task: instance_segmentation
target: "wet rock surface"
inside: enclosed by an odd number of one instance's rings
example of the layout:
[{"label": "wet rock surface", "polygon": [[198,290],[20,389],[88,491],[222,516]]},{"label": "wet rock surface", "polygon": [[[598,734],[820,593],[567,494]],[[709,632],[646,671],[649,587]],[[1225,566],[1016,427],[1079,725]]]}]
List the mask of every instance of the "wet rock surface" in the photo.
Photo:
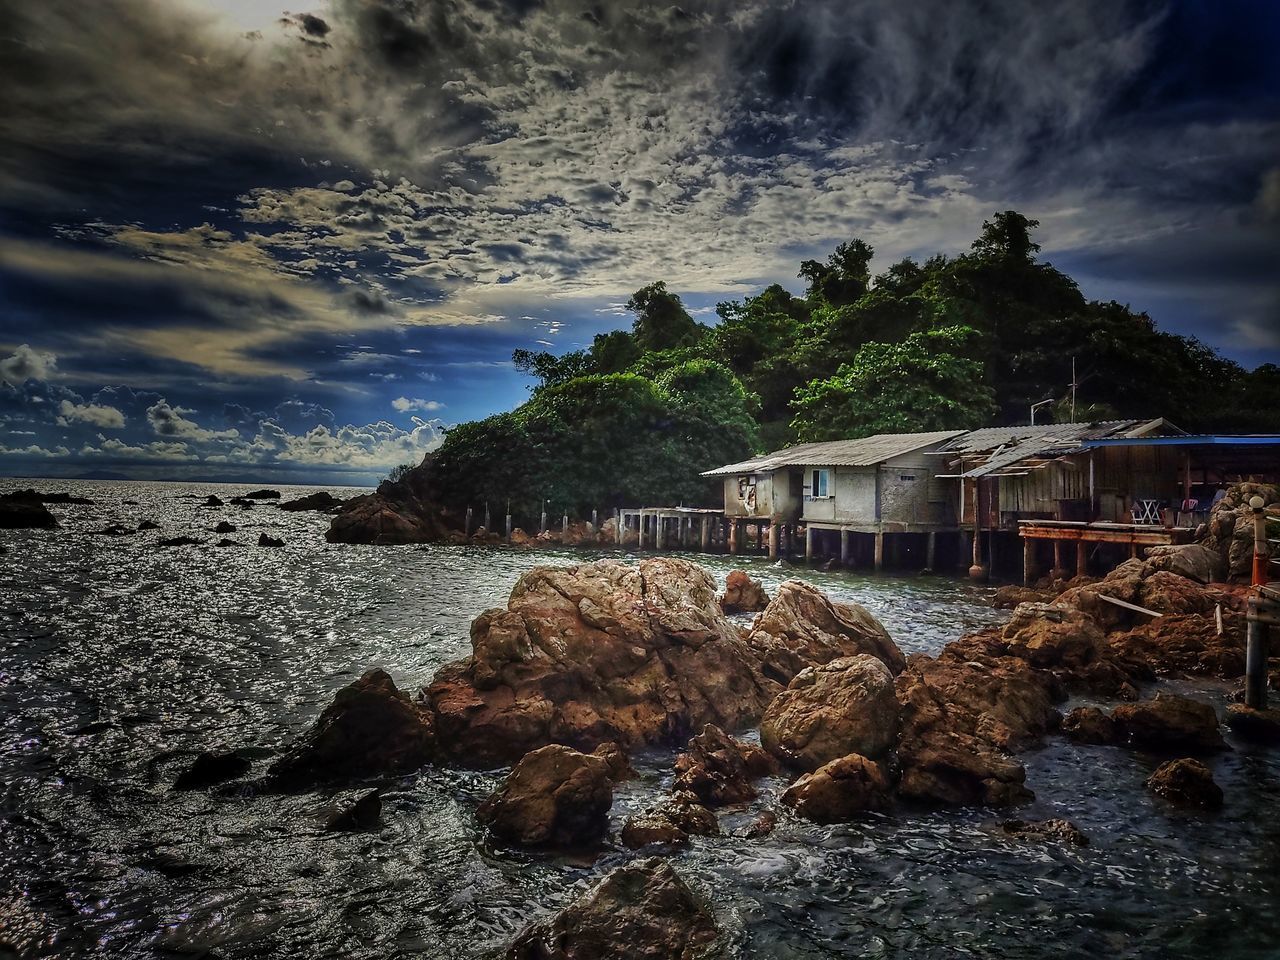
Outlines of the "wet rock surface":
[{"label": "wet rock surface", "polygon": [[835,602],[813,586],[798,580],[787,580],[779,588],[777,594],[753,623],[750,635],[751,643],[762,653],[766,675],[785,684],[805,667],[859,654],[866,654],[880,659],[894,675],[905,667],[906,660],[881,623],[859,604]]},{"label": "wet rock surface", "polygon": [[502,840],[521,846],[534,847],[586,848],[597,844],[608,832],[608,814],[613,798],[609,766],[604,759],[554,743],[531,752],[518,762],[504,783],[477,811],[477,818]]},{"label": "wet rock surface", "polygon": [[431,714],[401,692],[386,672],[375,668],[339,691],[312,727],[267,769],[267,785],[279,789],[303,789],[320,783],[414,771],[436,755]]},{"label": "wet rock surface", "polygon": [[326,819],[324,828],[326,832],[349,832],[374,829],[381,823],[382,801],[378,790],[374,789],[357,794],[339,798],[331,807]]},{"label": "wet rock surface", "polygon": [[795,769],[813,771],[833,760],[854,753],[875,759],[884,756],[896,743],[898,728],[898,703],[894,693],[894,678],[881,659],[864,654],[835,660],[803,670],[767,708],[760,724],[762,746],[782,763]]},{"label": "wet rock surface", "polygon": [[760,582],[752,579],[745,571],[735,570],[726,575],[725,589],[720,598],[720,603],[725,613],[757,612],[765,609],[770,601],[767,593]]},{"label": "wet rock surface", "polygon": [[851,820],[868,811],[885,811],[892,806],[891,785],[880,765],[858,754],[851,754],[825,764],[813,772],[804,774],[783,793],[782,802],[793,807],[800,816],[818,823],[836,823]]},{"label": "wet rock surface", "polygon": [[332,510],[340,507],[349,501],[335,497],[326,491],[320,491],[294,500],[281,502],[278,506],[280,510],[293,512],[302,511],[323,511]]},{"label": "wet rock surface", "polygon": [[1202,761],[1194,758],[1182,758],[1168,761],[1157,768],[1145,782],[1146,787],[1153,793],[1174,804],[1205,809],[1216,809],[1223,805],[1223,792],[1214,780],[1211,771]]},{"label": "wet rock surface", "polygon": [[1061,732],[1074,742],[1095,745],[1109,745],[1119,743],[1121,735],[1111,717],[1098,707],[1078,707],[1066,714],[1061,723]]},{"label": "wet rock surface", "polygon": [[758,795],[753,781],[776,771],[776,763],[762,748],[733,739],[714,724],[707,724],[700,733],[689,741],[685,752],[676,757],[674,789],[688,791],[698,797],[703,804],[713,807],[744,802]]},{"label": "wet rock surface", "polygon": [[590,891],[564,909],[551,920],[531,927],[519,935],[507,951],[508,960],[658,960],[699,960],[720,936],[713,915],[701,897],[693,892],[666,861],[648,858],[615,869]]},{"label": "wet rock surface", "polygon": [[8,496],[0,498],[0,529],[56,529],[59,525],[56,518],[41,502],[24,500]]},{"label": "wet rock surface", "polygon": [[727,621],[716,600],[714,582],[706,570],[674,557],[648,558],[633,566],[609,559],[565,568],[538,567],[519,578],[505,609],[486,610],[472,625],[473,657],[441,669],[423,695],[435,714],[441,746],[457,762],[470,765],[508,761],[555,741],[586,750],[612,740],[627,750],[643,744],[679,744],[708,722],[730,730],[753,724],[781,686],[762,675],[757,654]]},{"label": "wet rock surface", "polygon": [[1152,699],[1116,707],[1111,716],[1121,737],[1136,746],[1159,751],[1179,751],[1204,753],[1228,749],[1221,735],[1217,714],[1211,705],[1190,698],[1160,692]]},{"label": "wet rock surface", "polygon": [[1059,843],[1064,845],[1085,847],[1089,845],[1089,840],[1086,834],[1070,821],[1062,819],[1051,819],[1040,821],[1028,821],[1013,819],[1003,822],[1002,828],[1006,834],[1020,838]]},{"label": "wet rock surface", "polygon": [[198,753],[192,762],[176,779],[173,785],[174,790],[190,790],[203,789],[244,776],[250,770],[251,764],[249,759],[234,751],[209,751]]},{"label": "wet rock surface", "polygon": [[374,493],[356,497],[345,502],[334,516],[325,537],[331,543],[368,544],[404,544],[446,540],[451,533],[461,533],[461,524],[438,505],[432,484],[430,457],[396,481],[384,480]]}]

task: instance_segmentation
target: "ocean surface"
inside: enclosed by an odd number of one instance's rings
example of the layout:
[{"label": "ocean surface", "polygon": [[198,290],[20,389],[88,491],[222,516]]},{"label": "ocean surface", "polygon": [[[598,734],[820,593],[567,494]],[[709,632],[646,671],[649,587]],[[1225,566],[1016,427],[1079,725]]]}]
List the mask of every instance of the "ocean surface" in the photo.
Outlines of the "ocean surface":
[{"label": "ocean surface", "polygon": [[[336,690],[373,665],[384,667],[409,691],[427,683],[438,666],[469,653],[469,620],[505,600],[520,573],[538,564],[573,562],[586,554],[494,548],[330,546],[324,514],[200,507],[209,492],[228,500],[249,485],[0,480],[0,492],[28,486],[91,497],[95,506],[50,506],[64,526],[56,531],[0,531],[0,807],[0,935],[23,955],[61,957],[474,958],[495,956],[527,922],[552,913],[610,869],[636,855],[618,847],[591,863],[513,851],[488,843],[473,814],[504,773],[430,769],[387,784],[380,832],[326,835],[320,827],[334,793],[222,797],[168,789],[193,752],[216,747],[259,747],[257,767],[311,722]],[[1242,746],[1210,761],[1227,803],[1217,815],[1177,812],[1142,789],[1158,758],[1125,749],[1075,746],[1053,737],[1025,760],[1037,799],[1014,816],[1071,818],[1092,838],[1086,849],[1009,839],[993,811],[899,812],[837,827],[814,826],[783,813],[773,835],[752,841],[731,836],[776,802],[784,782],[768,782],[756,804],[721,817],[725,836],[700,839],[670,860],[710,898],[732,957],[1087,958],[1280,958],[1280,753]],[[699,557],[719,577],[741,565],[771,586],[794,575],[871,609],[906,652],[932,652],[962,633],[1005,618],[988,606],[991,589],[940,577],[881,577],[771,565],[765,559]],[[657,798],[669,785],[672,753],[657,750],[635,759],[642,778],[619,788],[613,825]],[[154,519],[162,529],[125,537],[96,536],[91,530]],[[1178,684],[1222,707],[1226,684]],[[215,548],[219,520],[235,523],[240,548]],[[200,545],[158,549],[157,538],[198,536]],[[282,549],[256,547],[262,531],[286,541]],[[314,491],[281,486],[286,498]]]}]

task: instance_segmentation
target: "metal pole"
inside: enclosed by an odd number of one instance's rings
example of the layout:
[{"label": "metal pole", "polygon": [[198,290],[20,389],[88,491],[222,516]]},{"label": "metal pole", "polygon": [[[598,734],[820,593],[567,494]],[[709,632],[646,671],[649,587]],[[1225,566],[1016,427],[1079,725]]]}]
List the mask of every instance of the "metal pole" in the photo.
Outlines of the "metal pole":
[{"label": "metal pole", "polygon": [[1254,515],[1254,544],[1252,582],[1253,586],[1264,586],[1268,581],[1268,573],[1269,553],[1266,532],[1266,516],[1264,511],[1265,503],[1262,497],[1254,496],[1249,500],[1249,505]]},{"label": "metal pole", "polygon": [[1259,588],[1266,585],[1268,557],[1267,553],[1265,503],[1261,496],[1253,496],[1248,503],[1254,517],[1254,549],[1252,581],[1256,593],[1248,599],[1247,612],[1245,706],[1262,711],[1266,707],[1268,644],[1268,627],[1261,619]]}]

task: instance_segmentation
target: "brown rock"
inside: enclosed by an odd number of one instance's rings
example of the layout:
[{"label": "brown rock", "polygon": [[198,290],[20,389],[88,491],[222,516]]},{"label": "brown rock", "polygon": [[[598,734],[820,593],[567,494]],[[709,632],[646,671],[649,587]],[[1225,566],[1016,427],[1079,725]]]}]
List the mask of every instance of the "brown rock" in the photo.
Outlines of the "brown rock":
[{"label": "brown rock", "polygon": [[742,831],[740,835],[746,839],[754,839],[769,835],[777,826],[777,814],[771,810],[765,810],[757,818]]},{"label": "brown rock", "polygon": [[372,829],[379,824],[383,802],[377,789],[340,800],[333,805],[327,817],[325,827],[325,832],[347,832]]},{"label": "brown rock", "polygon": [[719,938],[714,918],[706,904],[683,882],[667,862],[647,858],[615,869],[595,888],[548,921],[522,931],[506,953],[509,960],[697,960]]},{"label": "brown rock", "polygon": [[1192,699],[1161,692],[1152,699],[1132,704],[1123,704],[1113,709],[1112,718],[1121,736],[1135,745],[1156,750],[1174,750],[1194,752],[1207,752],[1228,749],[1220,733],[1218,718],[1212,706]]},{"label": "brown rock", "polygon": [[1243,675],[1245,662],[1245,631],[1244,618],[1234,610],[1223,609],[1223,634],[1218,634],[1216,616],[1212,614],[1165,615],[1157,619],[1143,618],[1146,622],[1108,638],[1109,645],[1124,659],[1145,663],[1154,673],[1206,675],[1232,679]]},{"label": "brown rock", "polygon": [[1068,738],[1078,743],[1098,745],[1111,745],[1120,742],[1121,735],[1111,717],[1096,707],[1080,707],[1072,710],[1062,719],[1061,730]]},{"label": "brown rock", "polygon": [[595,844],[607,834],[609,810],[613,799],[608,763],[599,757],[582,753],[562,745],[552,744],[530,752],[513,769],[502,787],[478,808],[477,817],[502,839],[520,846],[582,848]]},{"label": "brown rock", "polygon": [[905,667],[905,658],[882,625],[861,605],[834,602],[814,587],[799,580],[788,580],[780,586],[777,594],[755,621],[749,639],[761,653],[767,675],[785,684],[805,667],[822,664],[838,658],[866,654],[879,658],[895,675]]},{"label": "brown rock", "polygon": [[1147,548],[1146,555],[1152,566],[1157,570],[1167,571],[1203,584],[1207,584],[1220,580],[1225,570],[1223,558],[1215,551],[1199,543],[1154,546]]},{"label": "brown rock", "polygon": [[742,570],[734,570],[727,575],[724,593],[720,597],[720,604],[726,613],[749,612],[756,612],[764,610],[770,602],[768,595],[759,581],[754,580]]},{"label": "brown rock", "polygon": [[449,530],[433,513],[422,513],[407,503],[392,499],[379,493],[353,498],[335,515],[325,536],[331,543],[373,544],[399,544],[425,542],[443,539]]},{"label": "brown rock", "polygon": [[521,528],[517,527],[512,529],[509,542],[514,546],[528,546],[533,542],[533,538]]},{"label": "brown rock", "polygon": [[1247,581],[1251,574],[1253,543],[1252,513],[1248,503],[1254,495],[1260,496],[1268,507],[1268,512],[1274,516],[1280,500],[1280,486],[1247,482],[1233,485],[1227,489],[1221,501],[1213,507],[1208,521],[1206,534],[1200,542],[1204,547],[1217,555],[1229,578]]},{"label": "brown rock", "polygon": [[832,823],[848,821],[867,811],[883,811],[891,807],[890,784],[878,764],[860,755],[852,754],[825,764],[812,773],[804,774],[783,793],[782,801],[794,807],[799,815],[818,823]]},{"label": "brown rock", "polygon": [[615,783],[626,781],[634,778],[636,774],[630,763],[627,753],[616,742],[608,742],[598,745],[591,754],[603,760],[608,766],[610,779]]},{"label": "brown rock", "polygon": [[689,834],[680,828],[668,817],[660,811],[651,811],[628,817],[622,828],[621,839],[624,845],[631,849],[639,849],[651,845],[683,846],[689,842]]},{"label": "brown rock", "polygon": [[498,763],[555,741],[588,750],[612,740],[626,750],[644,744],[681,743],[708,722],[730,730],[754,723],[781,686],[762,675],[756,653],[725,618],[715,598],[714,582],[705,569],[673,557],[652,557],[631,566],[612,559],[562,568],[538,567],[519,579],[504,610],[486,611],[472,625],[473,657],[440,669],[425,695],[435,714],[442,747],[459,763],[477,765]]},{"label": "brown rock", "polygon": [[327,491],[321,491],[293,500],[280,503],[279,510],[292,512],[311,511],[326,511],[335,509],[344,505],[347,501],[335,497]]},{"label": "brown rock", "polygon": [[899,797],[927,803],[960,806],[1010,806],[1033,799],[1034,794],[1024,786],[1025,770],[1017,760],[980,737],[940,730],[930,732],[911,742],[907,750],[901,754],[902,772],[898,787]]},{"label": "brown rock", "polygon": [[1028,661],[1032,666],[1041,669],[1060,667],[1070,669],[1083,667],[1108,653],[1104,633],[1092,618],[1076,609],[1044,603],[1024,603],[1019,605],[1002,633],[1010,654]]},{"label": "brown rock", "polygon": [[691,835],[714,836],[720,832],[717,818],[711,810],[699,802],[697,796],[687,791],[677,790],[659,807],[629,818],[624,824],[622,832],[623,843],[634,850],[651,843],[674,844],[686,844]]},{"label": "brown rock", "polygon": [[1208,767],[1199,760],[1191,758],[1180,758],[1163,763],[1144,784],[1150,791],[1171,802],[1183,805],[1214,809],[1222,806],[1223,794],[1220,787],[1216,784]]},{"label": "brown rock", "polygon": [[1089,845],[1088,837],[1073,823],[1064,819],[1052,819],[1041,821],[1026,821],[1014,819],[1005,821],[1002,826],[1006,833],[1017,837],[1047,841],[1082,847]]},{"label": "brown rock", "polygon": [[686,750],[676,758],[674,788],[691,792],[708,807],[744,802],[757,796],[752,780],[776,771],[776,765],[771,757],[759,747],[735,740],[714,724],[707,724],[700,734],[690,740]]},{"label": "brown rock", "polygon": [[853,752],[874,759],[881,757],[894,745],[898,730],[898,708],[892,675],[882,661],[868,654],[837,659],[802,671],[767,708],[760,727],[762,746],[787,766],[810,771]]},{"label": "brown rock", "polygon": [[1280,743],[1280,711],[1274,708],[1261,710],[1248,707],[1241,703],[1230,703],[1227,708],[1227,724],[1238,736],[1250,740],[1266,743]]},{"label": "brown rock", "polygon": [[999,609],[1012,609],[1024,603],[1047,603],[1052,601],[1053,597],[1050,591],[1018,585],[1004,585],[997,589],[992,600],[992,607]]},{"label": "brown rock", "polygon": [[269,785],[286,789],[301,789],[322,782],[413,771],[434,757],[435,747],[431,714],[401,693],[386,672],[376,668],[340,690],[309,731],[303,735],[266,771]]}]

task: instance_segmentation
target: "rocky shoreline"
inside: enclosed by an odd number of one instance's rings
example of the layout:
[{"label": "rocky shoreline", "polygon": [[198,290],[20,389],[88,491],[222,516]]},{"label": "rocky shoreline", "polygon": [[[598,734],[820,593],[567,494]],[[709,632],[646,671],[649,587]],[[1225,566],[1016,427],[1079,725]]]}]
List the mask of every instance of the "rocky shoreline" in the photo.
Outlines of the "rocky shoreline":
[{"label": "rocky shoreline", "polygon": [[[785,581],[771,599],[737,572],[724,596],[707,570],[685,560],[665,557],[534,568],[519,579],[505,607],[483,611],[471,625],[472,656],[444,667],[412,697],[381,670],[372,670],[338,693],[313,726],[270,765],[256,787],[294,792],[406,774],[429,764],[511,770],[474,815],[497,845],[590,856],[619,847],[660,854],[721,830],[717,810],[736,809],[756,797],[761,777],[791,781],[750,835],[764,835],[782,815],[833,824],[872,814],[910,817],[916,809],[941,806],[1016,807],[1035,796],[1019,754],[1055,737],[1129,747],[1169,759],[1147,782],[1161,802],[1214,810],[1224,799],[1199,757],[1226,748],[1213,707],[1159,689],[1161,676],[1239,677],[1244,642],[1240,593],[1175,573],[1205,559],[1188,553],[1128,562],[1102,580],[1065,583],[1058,596],[1019,603],[1006,626],[960,637],[933,656],[904,656],[882,625],[858,604],[836,602],[803,581]],[[694,957],[714,947],[718,934],[706,900],[659,858],[620,866],[553,919],[530,927],[512,943],[508,957],[587,957],[604,941],[622,945],[611,956]],[[608,816],[616,784],[631,775],[626,753],[657,746],[675,750],[671,791],[652,807],[628,817],[613,837]],[[1044,842],[1088,843],[1073,823],[1008,821],[1007,833]],[[1097,601],[1100,595],[1137,598],[1165,616],[1139,625],[1140,616]],[[1112,711],[1059,709],[1071,693],[1120,700]],[[744,596],[765,604],[748,627],[729,621],[723,608],[739,609]],[[217,789],[233,790],[242,765],[229,763],[231,782]],[[733,736],[757,728],[760,747]],[[1274,724],[1272,716],[1248,717],[1257,729]]]}]

